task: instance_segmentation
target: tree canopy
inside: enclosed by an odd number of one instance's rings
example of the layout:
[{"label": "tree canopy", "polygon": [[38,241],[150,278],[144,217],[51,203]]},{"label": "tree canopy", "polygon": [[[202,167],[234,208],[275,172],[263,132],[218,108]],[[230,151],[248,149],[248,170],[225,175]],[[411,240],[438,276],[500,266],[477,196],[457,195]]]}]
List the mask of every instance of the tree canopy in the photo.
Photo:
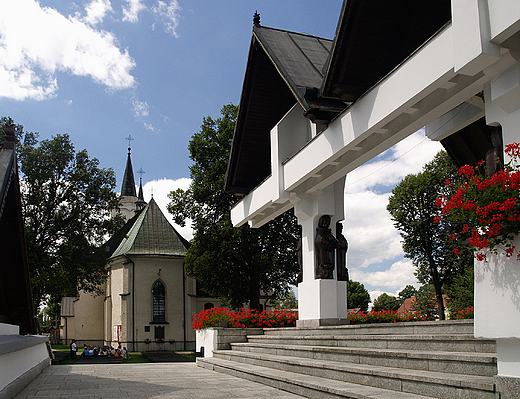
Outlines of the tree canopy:
[{"label": "tree canopy", "polygon": [[[114,172],[110,169],[100,168],[97,158],[90,158],[86,150],[76,152],[68,134],[58,135],[38,143],[38,133],[24,133],[22,124],[15,127],[18,139],[17,150],[21,173],[21,189],[27,250],[33,296],[36,308],[46,299],[57,304],[63,296],[74,296],[81,290],[88,292],[97,292],[99,285],[106,279],[105,258],[98,248],[108,235],[116,231],[122,224],[122,217],[111,218],[111,210],[118,208],[119,200],[114,190],[116,182]],[[3,134],[3,126],[11,120],[3,117],[1,124]]]},{"label": "tree canopy", "polygon": [[374,300],[373,305],[373,310],[376,311],[384,311],[382,310],[394,311],[398,310],[400,306],[399,300],[395,297],[391,295],[385,294],[387,293],[382,293],[379,297]]},{"label": "tree canopy", "polygon": [[456,182],[459,178],[457,168],[446,152],[442,151],[435,156],[434,160],[424,166],[421,173],[408,175],[392,191],[387,209],[391,215],[394,225],[401,233],[403,249],[406,257],[412,259],[419,282],[433,285],[440,313],[440,318],[444,320],[444,309],[442,295],[442,288],[444,284],[449,282],[455,275],[463,273],[465,267],[473,264],[473,259],[468,248],[462,249],[460,254],[454,254],[454,244],[450,237],[454,230],[458,230],[458,226],[454,226],[448,222],[434,223],[434,218],[440,216],[440,210],[436,204],[436,200],[442,195],[449,197],[454,189],[454,185],[447,185],[446,181]]},{"label": "tree canopy", "polygon": [[359,309],[364,311],[368,311],[368,306],[371,301],[370,295],[362,283],[357,282],[350,279],[347,283],[347,305],[348,309]]},{"label": "tree canopy", "polygon": [[187,252],[185,266],[187,274],[197,280],[207,294],[220,299],[233,307],[239,307],[248,301],[251,308],[259,308],[261,291],[272,297],[281,296],[289,291],[290,285],[294,284],[298,269],[296,250],[300,231],[292,211],[287,212],[258,229],[253,229],[246,225],[237,228],[232,226],[229,209],[239,200],[235,196],[224,191],[224,182],[238,108],[230,103],[222,108],[220,118],[204,117],[201,130],[193,135],[189,144],[190,157],[194,163],[190,166],[191,186],[186,190],[179,189],[170,193],[168,209],[177,224],[184,226],[186,218],[193,221],[194,237]]}]

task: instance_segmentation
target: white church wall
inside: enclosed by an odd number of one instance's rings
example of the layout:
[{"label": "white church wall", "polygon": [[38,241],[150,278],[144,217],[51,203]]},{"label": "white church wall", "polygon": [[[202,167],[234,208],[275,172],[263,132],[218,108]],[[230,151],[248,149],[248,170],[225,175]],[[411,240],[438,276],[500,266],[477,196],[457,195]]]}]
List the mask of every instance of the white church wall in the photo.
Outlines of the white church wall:
[{"label": "white church wall", "polygon": [[75,316],[72,321],[74,324],[74,338],[81,344],[85,343],[96,346],[102,345],[104,336],[103,333],[103,326],[104,316],[103,312],[104,294],[95,296],[91,294],[83,291],[79,293],[79,298],[75,303]]}]

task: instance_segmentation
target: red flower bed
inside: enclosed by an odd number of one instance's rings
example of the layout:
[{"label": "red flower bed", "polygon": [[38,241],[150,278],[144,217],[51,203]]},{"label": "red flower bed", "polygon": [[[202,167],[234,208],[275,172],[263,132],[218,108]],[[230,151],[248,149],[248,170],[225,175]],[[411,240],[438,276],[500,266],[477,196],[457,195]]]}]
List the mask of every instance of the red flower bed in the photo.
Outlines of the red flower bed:
[{"label": "red flower bed", "polygon": [[294,327],[298,318],[298,313],[287,309],[278,309],[268,312],[264,311],[260,312],[243,308],[239,312],[232,311],[227,308],[212,308],[193,315],[192,329],[202,329],[212,327],[218,327],[220,321],[227,321],[227,328],[255,328],[278,327]]},{"label": "red flower bed", "polygon": [[349,313],[347,317],[350,319],[351,324],[362,324],[385,323],[392,323],[414,321],[425,321],[426,317],[422,313],[418,312],[414,312],[410,314],[404,315],[400,315],[395,311],[390,311],[386,310],[384,311],[371,311],[369,312],[361,311],[354,313]]},{"label": "red flower bed", "polygon": [[474,308],[472,305],[470,308],[469,306],[466,310],[462,310],[453,312],[452,317],[454,319],[474,319]]}]

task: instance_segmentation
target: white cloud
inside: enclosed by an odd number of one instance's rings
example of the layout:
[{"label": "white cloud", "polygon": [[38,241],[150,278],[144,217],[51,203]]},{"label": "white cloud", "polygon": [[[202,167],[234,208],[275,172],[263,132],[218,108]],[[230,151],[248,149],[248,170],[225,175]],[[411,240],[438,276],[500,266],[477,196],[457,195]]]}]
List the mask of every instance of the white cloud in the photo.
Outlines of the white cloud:
[{"label": "white cloud", "polygon": [[344,233],[349,243],[348,258],[349,269],[353,268],[366,267],[372,264],[376,264],[386,260],[391,260],[403,253],[398,232],[394,227],[385,206],[388,202],[389,193],[379,194],[369,191],[352,194],[345,194],[345,212]]},{"label": "white cloud", "polygon": [[149,114],[149,107],[147,103],[148,102],[142,102],[135,99],[132,100],[132,101],[134,112],[135,117],[148,116]]},{"label": "white cloud", "polygon": [[[50,7],[42,7],[34,0],[19,0],[15,1],[0,1],[0,96],[18,100],[31,99],[41,100],[55,96],[58,89],[56,72],[64,72],[79,76],[89,76],[95,81],[115,90],[133,87],[135,82],[130,72],[135,63],[126,50],[122,51],[118,48],[116,39],[112,33],[97,30],[80,19],[79,15],[66,17]],[[92,10],[89,14],[92,22],[101,16],[101,12]]]},{"label": "white cloud", "polygon": [[347,192],[352,193],[363,191],[377,185],[390,186],[394,186],[400,182],[407,174],[420,172],[425,163],[433,159],[436,153],[442,149],[442,145],[425,137],[424,130],[421,130],[406,138],[384,153],[375,158],[373,162],[362,165],[347,175]]},{"label": "white cloud", "polygon": [[[349,243],[348,260],[349,273],[352,279],[376,288],[372,295],[378,295],[388,289],[396,289],[397,294],[407,284],[417,285],[412,262],[404,258],[399,233],[395,227],[386,208],[392,188],[402,180],[407,174],[420,172],[425,163],[430,161],[442,147],[439,142],[433,142],[426,138],[423,129],[396,145],[369,163],[363,165],[347,175],[346,184],[344,233]],[[374,270],[390,263],[394,263],[386,270]]]},{"label": "white cloud", "polygon": [[126,0],[127,4],[128,2],[128,7],[123,7],[123,21],[128,21],[132,23],[136,23],[138,20],[138,16],[139,12],[146,9],[146,7],[143,3],[142,0]]},{"label": "white cloud", "polygon": [[175,228],[179,234],[187,240],[191,240],[193,237],[193,231],[191,227],[191,220],[187,219],[185,227],[178,226],[173,221],[172,215],[167,210],[167,205],[170,201],[168,197],[169,193],[179,188],[186,190],[188,189],[192,179],[186,178],[182,178],[176,180],[168,179],[154,180],[146,183],[143,187],[143,193],[145,201],[149,201],[153,195],[155,201],[166,217]]},{"label": "white cloud", "polygon": [[[406,285],[417,285],[417,281],[414,275],[415,269],[411,261],[407,259],[403,259],[392,264],[390,268],[386,270],[370,272],[366,272],[359,269],[350,270],[350,275],[352,280],[378,287],[383,287],[386,289],[393,289],[399,291],[403,289]],[[392,295],[396,295],[394,292]]]},{"label": "white cloud", "polygon": [[113,10],[109,0],[94,0],[86,6],[85,10],[87,14],[83,21],[91,25],[95,25],[98,23],[102,22],[107,13]]},{"label": "white cloud", "polygon": [[160,18],[164,19],[165,28],[168,33],[175,37],[178,37],[177,29],[179,22],[179,16],[178,12],[182,10],[177,0],[169,0],[169,2],[159,0],[156,5],[152,8],[153,12]]},{"label": "white cloud", "polygon": [[155,131],[155,127],[151,124],[144,123],[145,128],[148,130]]}]

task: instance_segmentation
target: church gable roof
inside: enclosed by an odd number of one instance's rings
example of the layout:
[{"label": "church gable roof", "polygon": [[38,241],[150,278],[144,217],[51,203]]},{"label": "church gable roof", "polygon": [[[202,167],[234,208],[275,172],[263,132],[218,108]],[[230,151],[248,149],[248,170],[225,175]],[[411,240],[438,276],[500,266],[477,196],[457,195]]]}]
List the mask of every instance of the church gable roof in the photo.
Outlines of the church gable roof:
[{"label": "church gable roof", "polygon": [[119,245],[110,258],[113,258],[124,255],[185,256],[188,243],[174,228],[168,221],[152,197],[148,204],[138,216]]}]

